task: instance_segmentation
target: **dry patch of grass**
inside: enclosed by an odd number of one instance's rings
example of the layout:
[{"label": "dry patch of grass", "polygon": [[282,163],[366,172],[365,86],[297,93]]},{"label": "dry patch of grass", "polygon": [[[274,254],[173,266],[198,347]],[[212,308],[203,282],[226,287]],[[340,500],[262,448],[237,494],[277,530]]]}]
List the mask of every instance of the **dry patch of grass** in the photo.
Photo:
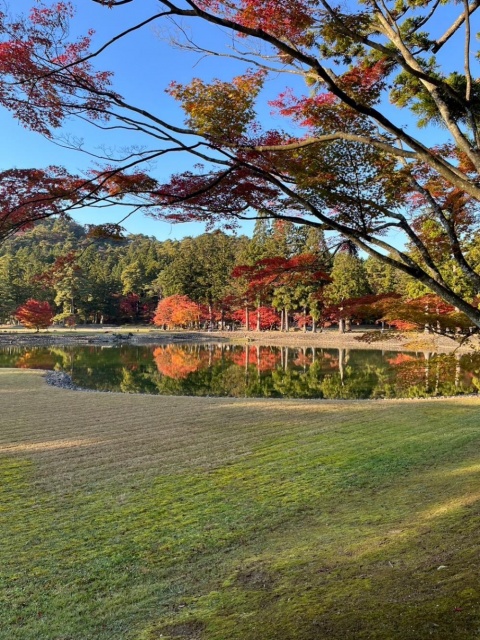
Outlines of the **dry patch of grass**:
[{"label": "dry patch of grass", "polygon": [[0,639],[5,640],[88,640],[180,638],[207,640],[316,640],[320,639],[417,640],[424,637],[465,640],[480,636],[480,588],[478,583],[480,530],[480,424],[478,400],[471,398],[429,401],[333,402],[144,396],[73,392],[45,386],[39,372],[0,370]]}]

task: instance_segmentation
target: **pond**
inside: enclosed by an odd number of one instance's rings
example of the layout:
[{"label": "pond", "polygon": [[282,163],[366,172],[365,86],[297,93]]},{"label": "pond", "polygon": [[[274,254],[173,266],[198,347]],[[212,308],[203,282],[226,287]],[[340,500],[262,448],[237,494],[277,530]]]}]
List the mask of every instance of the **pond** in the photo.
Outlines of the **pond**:
[{"label": "pond", "polygon": [[21,348],[9,347],[0,350],[0,367],[59,370],[68,372],[77,386],[94,390],[171,395],[347,399],[412,397],[422,397],[476,393],[480,387],[480,353],[439,355],[428,352],[415,352],[322,348],[284,347],[248,345],[182,343],[157,346],[136,346],[124,345],[117,347],[79,346]]}]

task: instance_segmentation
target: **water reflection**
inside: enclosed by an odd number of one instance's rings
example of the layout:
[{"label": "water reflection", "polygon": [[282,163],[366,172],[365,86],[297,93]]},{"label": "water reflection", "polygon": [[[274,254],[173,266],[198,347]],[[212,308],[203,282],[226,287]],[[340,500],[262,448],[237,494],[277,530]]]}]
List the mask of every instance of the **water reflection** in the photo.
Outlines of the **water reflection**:
[{"label": "water reflection", "polygon": [[250,345],[210,344],[174,344],[151,347],[125,346],[110,348],[89,346],[77,347],[25,348],[12,347],[0,350],[0,366],[63,370],[70,373],[75,383],[86,388],[114,391],[176,395],[252,397],[333,398],[353,399],[368,398],[423,397],[477,392],[480,387],[480,353],[439,355],[428,352],[405,353],[392,351],[285,347]]}]

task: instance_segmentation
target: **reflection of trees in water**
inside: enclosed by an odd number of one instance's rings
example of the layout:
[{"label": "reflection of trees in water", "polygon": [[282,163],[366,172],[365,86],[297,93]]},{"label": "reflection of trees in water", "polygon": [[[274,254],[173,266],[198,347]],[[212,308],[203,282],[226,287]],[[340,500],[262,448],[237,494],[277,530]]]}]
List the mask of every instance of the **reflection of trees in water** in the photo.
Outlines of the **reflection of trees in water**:
[{"label": "reflection of trees in water", "polygon": [[154,359],[159,372],[163,375],[175,379],[181,379],[185,378],[190,374],[198,370],[202,363],[197,353],[189,352],[182,348],[178,348],[174,345],[168,345],[168,346],[156,348],[153,353]]},{"label": "reflection of trees in water", "polygon": [[71,356],[67,348],[53,347],[9,347],[0,350],[0,367],[10,367],[32,369],[41,369],[50,370],[57,369],[67,371]]},{"label": "reflection of trees in water", "polygon": [[424,352],[410,356],[397,357],[394,363],[391,359],[389,364],[395,364],[395,379],[396,385],[401,395],[408,397],[420,397],[440,395],[452,395],[475,391],[479,388],[477,375],[480,368],[480,354],[434,354],[430,352]]},{"label": "reflection of trees in water", "polygon": [[43,369],[50,370],[54,369],[55,360],[51,353],[48,352],[35,350],[30,350],[21,355],[17,360],[15,364],[16,368],[33,369]]},{"label": "reflection of trees in water", "polygon": [[78,347],[24,348],[12,347],[0,350],[0,366],[65,370],[71,373],[76,384],[89,388],[136,393],[142,392],[181,395],[208,395],[250,397],[346,398],[421,397],[437,395],[451,395],[480,390],[480,353],[437,355],[428,352],[406,353],[306,347],[218,344],[173,344],[156,347],[125,346],[110,348],[92,346]]}]

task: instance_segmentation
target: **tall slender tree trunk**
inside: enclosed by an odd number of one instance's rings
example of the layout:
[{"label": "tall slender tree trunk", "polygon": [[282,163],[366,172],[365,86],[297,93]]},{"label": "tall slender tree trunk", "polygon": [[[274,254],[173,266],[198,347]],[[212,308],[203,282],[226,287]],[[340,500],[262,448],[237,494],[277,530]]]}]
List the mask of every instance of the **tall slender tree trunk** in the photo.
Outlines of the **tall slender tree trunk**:
[{"label": "tall slender tree trunk", "polygon": [[461,354],[455,353],[455,376],[454,383],[456,388],[460,387],[461,371],[461,364],[460,357],[461,359]]},{"label": "tall slender tree trunk", "polygon": [[345,362],[345,355],[346,357],[345,349],[338,349],[339,357],[339,370],[341,382],[342,387],[344,384]]},{"label": "tall slender tree trunk", "polygon": [[247,343],[244,347],[245,351],[245,357],[244,374],[244,378],[245,390],[247,389],[249,381],[249,347]]},{"label": "tall slender tree trunk", "polygon": [[430,363],[431,353],[429,352],[424,352],[425,364],[424,370],[425,380],[425,390],[428,394],[429,389]]}]

